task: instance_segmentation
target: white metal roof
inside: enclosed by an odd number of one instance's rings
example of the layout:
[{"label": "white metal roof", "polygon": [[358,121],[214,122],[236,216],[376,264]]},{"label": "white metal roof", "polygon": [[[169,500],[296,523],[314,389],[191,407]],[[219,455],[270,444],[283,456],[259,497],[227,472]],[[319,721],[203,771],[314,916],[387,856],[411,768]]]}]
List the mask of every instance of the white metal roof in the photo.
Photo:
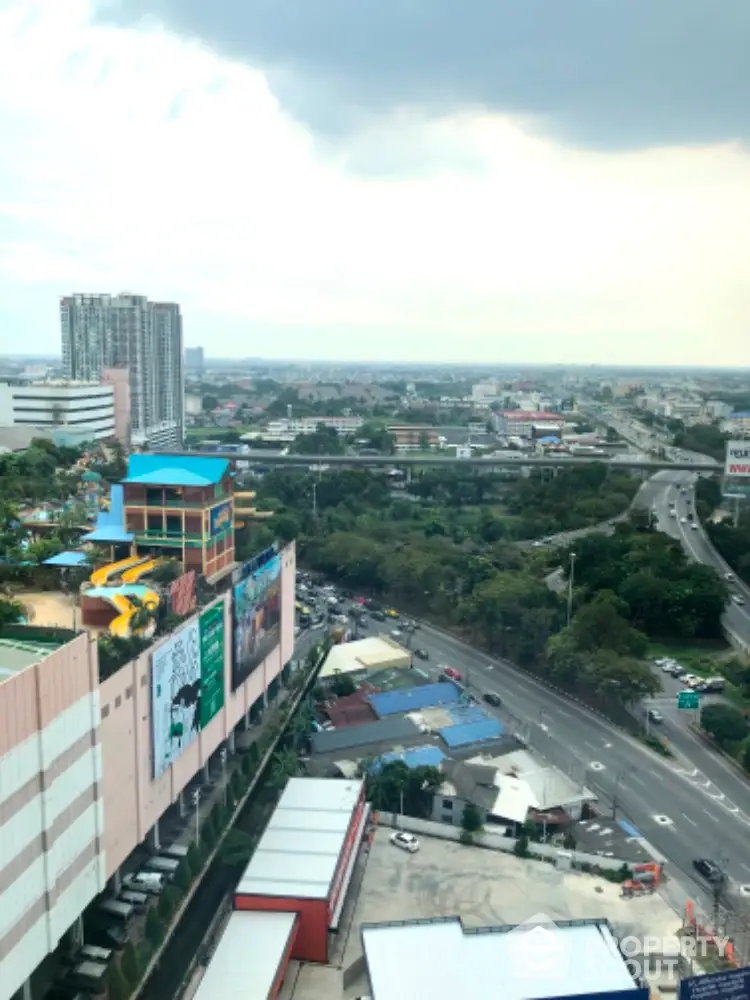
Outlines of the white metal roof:
[{"label": "white metal roof", "polygon": [[502,983],[500,990],[503,1000],[518,1000],[631,990],[637,988],[606,923],[556,927],[542,916],[510,930],[489,928],[466,932],[458,918],[439,922],[414,922],[397,925],[365,926],[361,932],[374,1000],[411,1000],[419,995],[433,1000],[455,1000],[460,997],[479,997],[488,995],[488,983]]},{"label": "white metal roof", "polygon": [[320,679],[338,674],[364,670],[371,670],[411,666],[411,654],[388,636],[372,636],[356,641],[333,645],[319,674]]},{"label": "white metal roof", "polygon": [[328,895],[352,816],[363,786],[363,781],[305,777],[290,779],[236,890],[237,895],[258,895],[291,898],[325,899]]},{"label": "white metal roof", "polygon": [[525,780],[505,775],[496,774],[495,784],[498,788],[498,794],[491,811],[492,815],[504,819],[518,823],[524,823],[530,808],[539,808],[539,804],[533,792]]},{"label": "white metal roof", "polygon": [[297,913],[258,911],[233,911],[214,954],[192,1000],[268,1000],[277,977],[297,919]]}]

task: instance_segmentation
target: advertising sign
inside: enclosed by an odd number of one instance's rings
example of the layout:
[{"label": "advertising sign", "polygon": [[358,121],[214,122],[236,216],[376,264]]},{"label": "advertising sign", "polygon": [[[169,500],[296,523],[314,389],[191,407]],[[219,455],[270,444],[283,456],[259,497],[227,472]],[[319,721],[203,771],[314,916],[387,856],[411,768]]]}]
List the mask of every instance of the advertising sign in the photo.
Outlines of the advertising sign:
[{"label": "advertising sign", "polygon": [[224,638],[223,603],[204,612],[178,632],[152,655],[151,687],[152,709],[153,775],[156,779],[175,761],[194,740],[199,732],[224,705]]},{"label": "advertising sign", "polygon": [[195,570],[190,570],[170,584],[170,600],[172,612],[181,617],[187,616],[196,606],[195,582],[196,578]]},{"label": "advertising sign", "polygon": [[750,1000],[750,968],[745,967],[709,974],[685,978],[680,981],[679,990],[679,1000]]},{"label": "advertising sign", "polygon": [[156,779],[175,761],[198,735],[200,716],[200,640],[199,621],[195,620],[178,632],[152,655],[152,675],[151,679],[153,746],[153,774]]},{"label": "advertising sign", "polygon": [[276,645],[279,639],[281,608],[281,556],[275,555],[260,568],[254,568],[254,563],[248,564],[248,572],[235,583],[233,589],[233,615],[234,631],[232,677],[232,689],[236,690]]},{"label": "advertising sign", "polygon": [[230,501],[213,508],[210,512],[210,537],[214,537],[220,534],[226,528],[231,525],[232,517],[232,503]]},{"label": "advertising sign", "polygon": [[200,632],[201,681],[200,706],[200,729],[204,728],[224,705],[224,655],[225,649],[224,604],[221,602],[200,614],[199,622]]},{"label": "advertising sign", "polygon": [[727,446],[725,466],[725,476],[735,478],[750,479],[750,440],[735,440],[727,442]]}]

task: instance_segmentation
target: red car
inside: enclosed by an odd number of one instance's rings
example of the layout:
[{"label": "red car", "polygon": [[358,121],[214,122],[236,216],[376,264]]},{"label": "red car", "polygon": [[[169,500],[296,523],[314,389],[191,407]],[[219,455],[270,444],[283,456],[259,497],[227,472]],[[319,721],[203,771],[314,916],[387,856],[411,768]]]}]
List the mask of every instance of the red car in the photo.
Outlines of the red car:
[{"label": "red car", "polygon": [[459,682],[463,681],[463,677],[461,673],[454,668],[450,667],[445,667],[443,670],[443,674],[447,677],[451,679]]}]

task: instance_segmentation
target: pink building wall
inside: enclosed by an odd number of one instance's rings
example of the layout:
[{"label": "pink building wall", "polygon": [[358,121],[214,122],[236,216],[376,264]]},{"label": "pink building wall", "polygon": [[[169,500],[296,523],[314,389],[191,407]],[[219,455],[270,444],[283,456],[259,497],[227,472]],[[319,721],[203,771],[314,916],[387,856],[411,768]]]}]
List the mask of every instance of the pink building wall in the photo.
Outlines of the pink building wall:
[{"label": "pink building wall", "polygon": [[231,691],[232,628],[231,591],[214,602],[224,604],[225,664],[225,706],[173,764],[155,781],[152,777],[152,745],[150,671],[151,657],[158,643],[101,684],[103,783],[107,877],[111,876],[164,813],[203,765],[227,738],[292,657],[294,648],[294,603],[296,564],[295,548],[293,544],[282,550],[282,612],[280,642],[265,660],[235,692]]},{"label": "pink building wall", "polygon": [[131,409],[129,378],[128,368],[108,368],[101,371],[101,383],[113,386],[115,426],[115,435],[118,441],[125,447],[130,447],[130,431]]}]

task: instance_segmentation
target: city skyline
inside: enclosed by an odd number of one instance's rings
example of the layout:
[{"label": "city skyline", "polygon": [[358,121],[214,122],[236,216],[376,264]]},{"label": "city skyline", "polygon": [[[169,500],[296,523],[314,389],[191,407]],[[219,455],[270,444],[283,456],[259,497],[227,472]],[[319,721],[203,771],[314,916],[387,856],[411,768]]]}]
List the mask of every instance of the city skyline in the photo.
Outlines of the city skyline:
[{"label": "city skyline", "polygon": [[[749,79],[736,54],[744,15],[732,10],[691,2],[692,17],[634,2],[610,24],[572,2],[567,20],[531,21],[507,7],[470,4],[458,20],[440,3],[433,9],[431,42],[416,50],[415,21],[386,3],[383,24],[404,39],[385,73],[386,39],[362,13],[332,23],[327,5],[294,38],[273,13],[250,30],[240,5],[227,3],[220,17],[195,4],[152,3],[150,21],[136,2],[101,5],[82,0],[66,7],[40,0],[32,7],[13,0],[0,15],[0,115],[8,153],[0,170],[0,351],[22,340],[42,351],[55,350],[57,300],[72,289],[106,293],[134,287],[156,300],[181,302],[188,345],[210,345],[210,356],[412,361],[567,364],[736,365],[744,363],[748,324],[747,261],[750,257],[750,156],[743,142],[741,110]],[[503,42],[505,77],[488,60],[480,25]],[[693,79],[685,67],[707,54],[709,36],[722,56]],[[357,30],[372,40],[353,66],[346,39]],[[606,44],[613,50],[606,61],[583,58]],[[455,60],[447,59],[446,37],[454,40]]]}]

